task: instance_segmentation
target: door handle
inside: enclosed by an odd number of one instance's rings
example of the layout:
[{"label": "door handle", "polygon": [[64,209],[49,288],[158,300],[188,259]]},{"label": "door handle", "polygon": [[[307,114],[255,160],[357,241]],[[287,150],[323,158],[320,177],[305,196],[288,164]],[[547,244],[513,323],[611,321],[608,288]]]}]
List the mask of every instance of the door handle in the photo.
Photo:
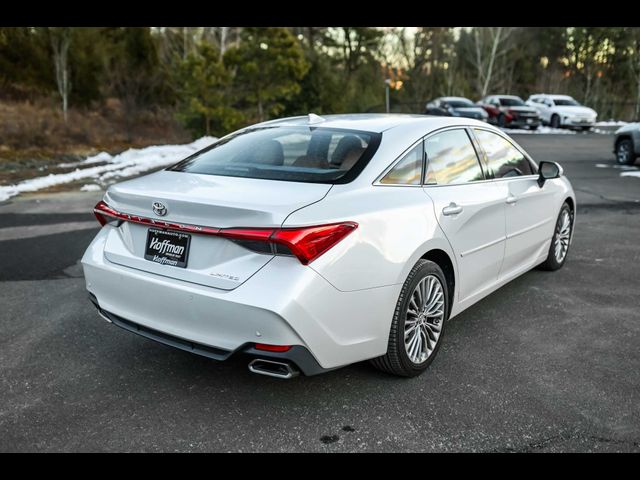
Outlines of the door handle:
[{"label": "door handle", "polygon": [[513,204],[517,203],[518,200],[517,197],[513,196],[514,195],[509,195],[506,199],[506,203],[509,204]]},{"label": "door handle", "polygon": [[443,215],[447,215],[447,216],[461,213],[463,211],[463,207],[456,204],[457,203],[452,202],[446,207],[444,207],[442,211]]}]

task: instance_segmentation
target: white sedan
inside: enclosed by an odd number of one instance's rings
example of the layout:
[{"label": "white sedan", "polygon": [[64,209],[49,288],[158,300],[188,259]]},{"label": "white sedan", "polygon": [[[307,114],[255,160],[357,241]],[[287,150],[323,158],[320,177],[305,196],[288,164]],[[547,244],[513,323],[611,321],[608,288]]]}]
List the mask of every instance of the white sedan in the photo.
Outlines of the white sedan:
[{"label": "white sedan", "polygon": [[473,119],[401,115],[334,115],[323,118],[313,115],[260,123],[226,136],[209,147],[164,170],[110,187],[94,212],[103,226],[82,257],[87,289],[100,314],[115,325],[163,343],[221,361],[237,353],[250,356],[250,371],[287,379],[301,372],[312,375],[370,358],[377,368],[400,376],[415,376],[428,367],[439,349],[448,320],[534,266],[555,270],[564,265],[571,240],[576,208],[574,192],[558,163],[547,161],[536,164],[524,150],[500,130]]},{"label": "white sedan", "polygon": [[543,122],[555,128],[565,127],[574,128],[579,128],[585,130],[592,128],[597,118],[597,113],[592,109],[582,105],[568,95],[558,95],[536,94],[530,96],[526,103],[531,106],[537,109]]}]

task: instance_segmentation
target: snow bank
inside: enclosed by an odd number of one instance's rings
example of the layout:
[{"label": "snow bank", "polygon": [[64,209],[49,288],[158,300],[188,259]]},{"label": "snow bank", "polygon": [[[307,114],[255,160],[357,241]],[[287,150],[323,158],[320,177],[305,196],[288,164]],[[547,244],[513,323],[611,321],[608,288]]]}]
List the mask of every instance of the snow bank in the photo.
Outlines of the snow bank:
[{"label": "snow bank", "polygon": [[525,129],[509,129],[505,128],[501,130],[505,132],[505,133],[510,134],[575,134],[576,132],[572,130],[568,129],[553,128],[546,126],[541,126],[535,130]]},{"label": "snow bank", "polygon": [[[217,138],[211,137],[203,137],[189,144],[181,145],[166,145],[154,146],[138,149],[131,149],[114,156],[103,152],[76,163],[58,165],[63,168],[80,167],[71,172],[57,174],[53,173],[46,176],[26,180],[14,185],[6,186],[0,186],[0,202],[21,193],[33,192],[58,185],[85,179],[92,179],[97,183],[102,184],[112,179],[135,176],[153,169],[169,166],[214,142]],[[103,165],[90,166],[97,163],[106,163]]]},{"label": "snow bank", "polygon": [[85,184],[79,189],[82,191],[88,191],[86,192],[94,191],[98,191],[102,190],[101,186],[96,184]]},{"label": "snow bank", "polygon": [[609,120],[607,121],[601,121],[594,123],[594,126],[623,126],[628,124],[628,122],[623,121]]}]

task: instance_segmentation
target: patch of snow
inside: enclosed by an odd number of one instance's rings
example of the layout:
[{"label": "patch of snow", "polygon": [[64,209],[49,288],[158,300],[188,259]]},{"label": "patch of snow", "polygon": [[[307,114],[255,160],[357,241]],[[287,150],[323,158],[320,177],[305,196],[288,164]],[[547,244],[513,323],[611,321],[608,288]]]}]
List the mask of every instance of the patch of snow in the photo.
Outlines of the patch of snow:
[{"label": "patch of snow", "polygon": [[90,192],[103,190],[101,189],[103,188],[99,185],[95,184],[85,184],[79,189],[82,191]]},{"label": "patch of snow", "polygon": [[509,129],[505,128],[501,130],[505,132],[505,133],[510,134],[563,134],[575,134],[576,132],[572,130],[568,129],[554,128],[546,126],[540,126],[537,130],[521,129]]},{"label": "patch of snow", "polygon": [[637,170],[633,171],[624,171],[620,173],[620,176],[625,177],[629,176],[630,177],[636,177],[640,178],[640,170]]},{"label": "patch of snow", "polygon": [[613,164],[605,164],[599,163],[594,165],[598,168],[610,168],[623,170],[627,170],[631,171],[640,170],[640,168],[636,166],[632,165],[622,165],[611,163]]},{"label": "patch of snow", "polygon": [[4,201],[21,193],[33,192],[58,185],[85,179],[93,179],[98,183],[103,183],[108,180],[136,175],[155,169],[169,166],[181,160],[211,144],[218,139],[212,137],[203,137],[189,144],[179,145],[166,145],[152,146],[139,149],[131,149],[114,156],[104,152],[81,161],[76,166],[107,162],[105,165],[91,166],[84,168],[77,168],[71,172],[49,175],[26,180],[14,185],[6,186],[0,186],[0,201]]},{"label": "patch of snow", "polygon": [[607,121],[601,121],[594,123],[594,126],[623,126],[629,124],[627,123],[629,122],[612,120],[611,119]]}]

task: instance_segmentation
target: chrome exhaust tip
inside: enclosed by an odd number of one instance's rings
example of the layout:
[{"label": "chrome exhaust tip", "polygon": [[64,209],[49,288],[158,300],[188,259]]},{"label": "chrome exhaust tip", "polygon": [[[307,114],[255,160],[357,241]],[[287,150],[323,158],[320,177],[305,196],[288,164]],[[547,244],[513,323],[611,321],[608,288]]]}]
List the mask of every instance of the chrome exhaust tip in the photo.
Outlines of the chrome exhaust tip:
[{"label": "chrome exhaust tip", "polygon": [[264,359],[254,359],[248,364],[248,369],[253,373],[284,379],[290,379],[298,375],[299,375],[299,370],[289,363]]}]

